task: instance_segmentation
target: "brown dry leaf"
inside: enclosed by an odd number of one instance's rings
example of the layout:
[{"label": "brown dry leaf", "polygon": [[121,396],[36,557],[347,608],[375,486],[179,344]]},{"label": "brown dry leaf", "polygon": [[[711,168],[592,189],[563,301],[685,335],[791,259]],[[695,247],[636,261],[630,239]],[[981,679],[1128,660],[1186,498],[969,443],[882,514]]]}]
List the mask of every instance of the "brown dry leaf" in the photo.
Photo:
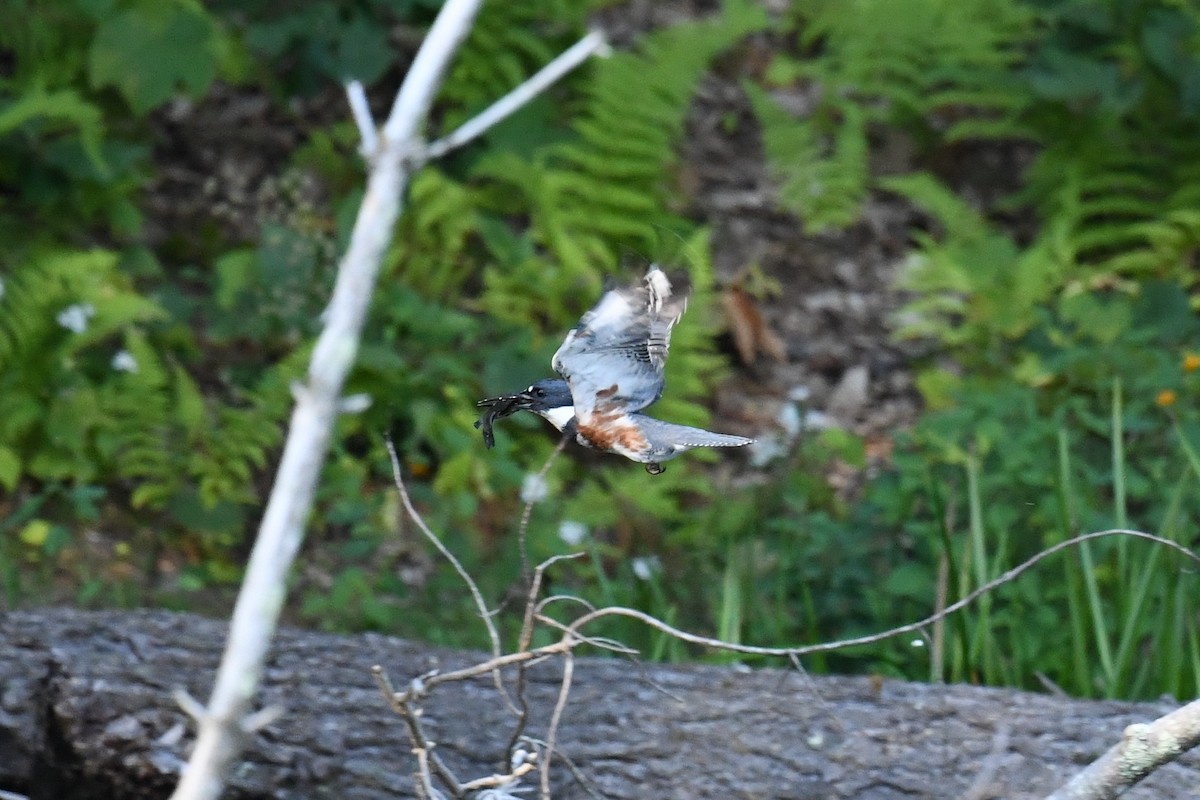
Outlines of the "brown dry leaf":
[{"label": "brown dry leaf", "polygon": [[786,350],[783,341],[770,329],[752,297],[737,286],[729,286],[722,294],[722,304],[739,357],[744,364],[752,364],[760,352],[779,362],[786,361]]}]

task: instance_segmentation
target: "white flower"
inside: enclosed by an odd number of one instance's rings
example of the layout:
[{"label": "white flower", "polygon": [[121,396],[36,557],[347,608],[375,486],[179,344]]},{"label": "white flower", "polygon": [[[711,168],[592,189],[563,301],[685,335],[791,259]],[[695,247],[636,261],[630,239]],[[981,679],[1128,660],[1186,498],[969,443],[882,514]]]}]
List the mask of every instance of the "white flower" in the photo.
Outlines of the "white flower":
[{"label": "white flower", "polygon": [[580,522],[569,520],[564,520],[560,523],[558,532],[560,539],[566,544],[571,547],[578,546],[587,536],[589,532],[587,526]]},{"label": "white flower", "polygon": [[836,423],[825,413],[817,410],[810,410],[804,414],[804,428],[812,430],[823,430],[837,427]]},{"label": "white flower", "polygon": [[787,394],[787,398],[794,403],[802,403],[808,400],[811,393],[808,387],[802,384],[798,384],[789,389]]},{"label": "white flower", "polygon": [[793,439],[800,433],[802,422],[800,411],[794,403],[785,403],[780,408],[776,418],[776,422],[784,432],[789,440]]},{"label": "white flower", "polygon": [[56,317],[56,321],[63,327],[77,334],[83,333],[87,328],[90,320],[96,313],[95,307],[89,303],[77,303],[62,310]]},{"label": "white flower", "polygon": [[783,440],[779,435],[771,433],[760,436],[748,446],[751,466],[762,467],[774,460],[787,454],[788,448]]},{"label": "white flower", "polygon": [[910,641],[910,646],[916,648],[923,648],[925,645],[925,641],[920,638],[916,638]]},{"label": "white flower", "polygon": [[138,372],[139,366],[134,356],[126,350],[121,350],[115,354],[112,360],[111,365],[114,370],[134,374]]},{"label": "white flower", "polygon": [[534,473],[526,475],[521,490],[521,498],[524,503],[531,504],[539,502],[546,498],[549,490],[548,485],[544,477]]},{"label": "white flower", "polygon": [[657,556],[650,556],[646,557],[639,557],[632,559],[631,564],[632,571],[637,578],[644,581],[650,580],[653,575],[661,570],[661,562]]}]

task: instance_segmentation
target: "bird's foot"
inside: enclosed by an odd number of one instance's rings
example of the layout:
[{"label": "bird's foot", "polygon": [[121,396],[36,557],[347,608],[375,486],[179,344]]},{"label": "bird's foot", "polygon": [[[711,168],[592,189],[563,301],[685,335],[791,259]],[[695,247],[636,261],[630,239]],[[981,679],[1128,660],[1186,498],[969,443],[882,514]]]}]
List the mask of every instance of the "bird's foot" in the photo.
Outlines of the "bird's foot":
[{"label": "bird's foot", "polygon": [[665,467],[658,463],[645,463],[645,468],[648,473],[652,475],[658,475],[665,472]]}]

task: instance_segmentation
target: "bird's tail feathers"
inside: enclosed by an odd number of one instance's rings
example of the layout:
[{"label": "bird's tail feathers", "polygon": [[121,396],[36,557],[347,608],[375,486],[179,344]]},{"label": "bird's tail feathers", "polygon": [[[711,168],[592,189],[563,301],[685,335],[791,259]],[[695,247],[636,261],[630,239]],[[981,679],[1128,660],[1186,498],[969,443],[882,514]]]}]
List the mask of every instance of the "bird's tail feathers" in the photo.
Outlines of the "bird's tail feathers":
[{"label": "bird's tail feathers", "polygon": [[689,448],[704,447],[739,447],[753,443],[753,439],[735,435],[718,433],[697,428],[668,422],[640,414],[639,425],[652,441],[669,442],[675,445]]}]

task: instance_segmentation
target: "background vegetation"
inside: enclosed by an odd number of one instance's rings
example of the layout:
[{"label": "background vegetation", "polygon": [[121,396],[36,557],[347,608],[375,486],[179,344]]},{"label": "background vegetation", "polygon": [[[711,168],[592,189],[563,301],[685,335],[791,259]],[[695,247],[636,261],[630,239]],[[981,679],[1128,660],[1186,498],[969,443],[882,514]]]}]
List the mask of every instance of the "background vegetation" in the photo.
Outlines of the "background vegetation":
[{"label": "background vegetation", "polygon": [[[378,629],[450,644],[481,644],[468,598],[400,520],[381,435],[394,435],[421,507],[497,603],[518,583],[515,530],[523,489],[555,444],[532,420],[512,419],[489,453],[474,428],[474,399],[540,378],[563,331],[630,260],[661,259],[691,272],[694,302],[674,344],[663,417],[703,425],[707,392],[724,373],[705,231],[678,213],[674,151],[697,81],[754,33],[772,41],[771,61],[744,81],[782,206],[815,232],[853,224],[871,193],[898,193],[928,215],[903,280],[911,295],[900,332],[936,344],[918,379],[927,410],[910,431],[897,432],[893,462],[847,503],[823,479],[827,462],[865,463],[863,442],[841,430],[810,435],[745,489],[697,457],[652,480],[620,460],[558,461],[529,530],[533,559],[582,547],[592,558],[557,569],[554,590],[645,608],[679,626],[765,644],[804,643],[864,633],[928,614],[940,579],[950,601],[1047,545],[1088,529],[1136,526],[1196,547],[1200,492],[1200,332],[1195,311],[1200,221],[1200,12],[1193,3],[1156,0],[797,0],[777,19],[748,3],[729,2],[711,16],[647,34],[632,49],[589,65],[477,145],[418,176],[386,265],[350,391],[370,393],[373,408],[344,420],[324,475],[292,618],[337,630]],[[326,0],[282,16],[272,4],[143,0],[16,1],[0,9],[0,575],[5,603],[155,604],[220,611],[247,552],[290,406],[289,383],[303,368],[363,175],[337,86],[349,75],[386,90],[437,1]],[[895,643],[819,660],[811,667],[1037,687],[1049,681],[1077,694],[1137,697],[1200,692],[1200,583],[1175,557],[1140,541],[1103,540],[1050,563],[947,623],[944,649]],[[267,97],[274,117],[301,137],[275,169],[277,203],[243,236],[215,225],[161,232],[148,186],[169,164],[163,133],[175,113],[234,93]],[[488,4],[441,95],[436,125],[448,131],[574,42],[602,1],[516,0]],[[985,211],[961,196],[937,168],[965,142],[1035,153],[1018,191]],[[881,178],[869,165],[874,141],[895,133],[913,141],[922,170]],[[706,658],[632,625],[607,632],[659,659]],[[802,118],[778,103],[776,89],[818,86],[816,105]]]}]

